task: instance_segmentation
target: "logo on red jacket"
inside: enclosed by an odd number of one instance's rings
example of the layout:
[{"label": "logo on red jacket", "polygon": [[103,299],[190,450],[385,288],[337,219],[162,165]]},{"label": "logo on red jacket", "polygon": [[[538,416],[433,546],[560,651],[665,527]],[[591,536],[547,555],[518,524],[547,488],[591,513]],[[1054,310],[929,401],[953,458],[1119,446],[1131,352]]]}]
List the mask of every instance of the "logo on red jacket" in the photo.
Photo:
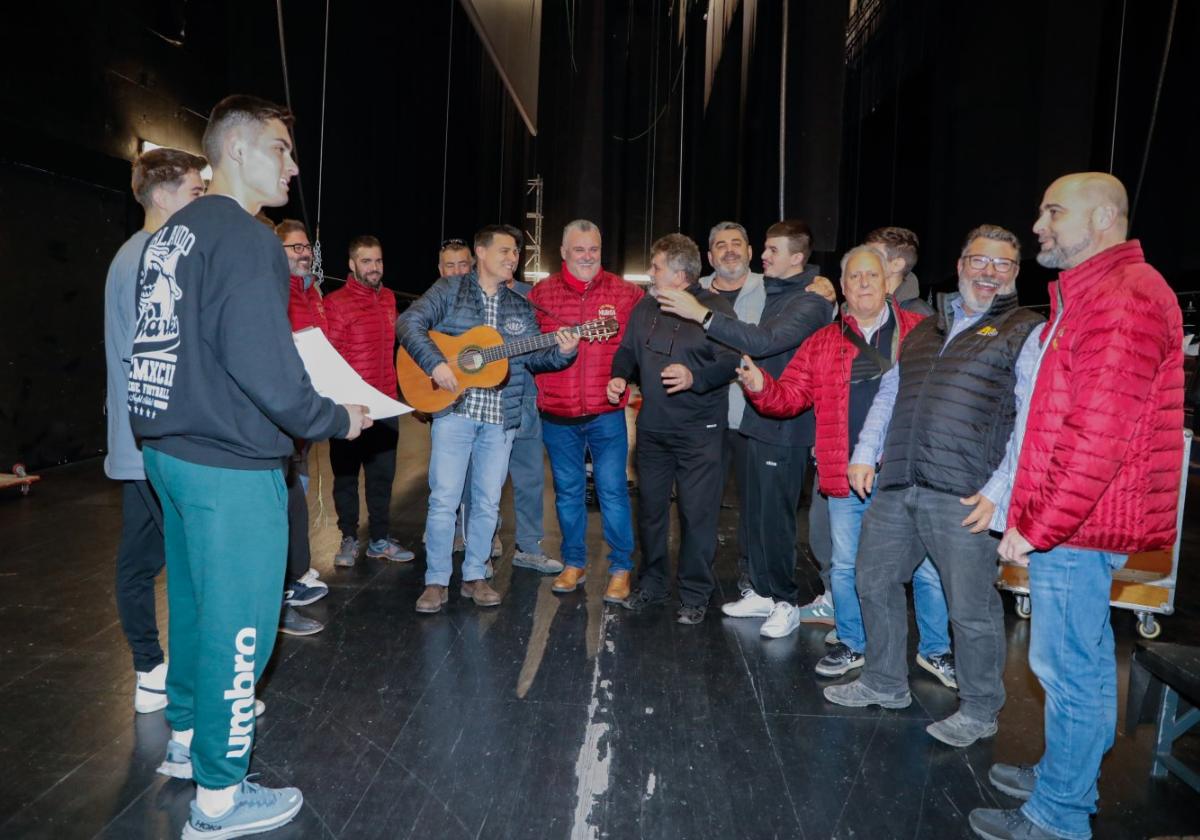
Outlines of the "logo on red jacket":
[{"label": "logo on red jacket", "polygon": [[615,305],[608,303],[599,306],[597,312],[598,318],[616,318],[617,314],[617,310]]}]

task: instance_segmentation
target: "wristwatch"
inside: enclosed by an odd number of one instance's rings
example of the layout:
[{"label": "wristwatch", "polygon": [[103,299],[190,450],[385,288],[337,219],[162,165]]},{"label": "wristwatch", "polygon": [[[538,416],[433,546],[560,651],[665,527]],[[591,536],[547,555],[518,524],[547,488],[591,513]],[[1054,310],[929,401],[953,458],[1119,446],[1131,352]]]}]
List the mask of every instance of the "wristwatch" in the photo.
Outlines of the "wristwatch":
[{"label": "wristwatch", "polygon": [[703,329],[707,329],[714,316],[714,311],[710,309],[706,311],[700,323]]}]

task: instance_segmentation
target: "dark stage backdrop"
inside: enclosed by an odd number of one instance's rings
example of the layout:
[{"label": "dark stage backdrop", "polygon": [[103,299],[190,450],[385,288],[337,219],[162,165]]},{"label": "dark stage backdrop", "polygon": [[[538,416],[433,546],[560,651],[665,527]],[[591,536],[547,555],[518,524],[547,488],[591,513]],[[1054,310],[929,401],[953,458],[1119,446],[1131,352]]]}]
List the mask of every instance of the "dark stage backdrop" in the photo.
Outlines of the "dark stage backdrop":
[{"label": "dark stage backdrop", "polygon": [[[970,225],[989,220],[1018,230],[1032,253],[1034,209],[1048,180],[1069,169],[1109,167],[1134,187],[1149,149],[1134,229],[1176,288],[1195,288],[1200,262],[1189,195],[1200,182],[1194,79],[1200,78],[1197,3],[1180,2],[1152,143],[1146,144],[1172,0],[988,0],[967,4],[945,0],[587,0],[542,4],[536,138],[530,134],[459,0],[331,2],[326,42],[326,0],[283,0],[289,84],[285,90],[274,3],[127,0],[111,3],[48,1],[5,9],[5,72],[0,75],[0,282],[9,315],[0,340],[0,469],[20,459],[35,467],[93,456],[104,450],[101,286],[109,259],[142,218],[128,191],[129,163],[140,139],[197,150],[207,112],[227,92],[248,92],[281,101],[290,88],[302,174],[290,205],[267,213],[318,221],[329,290],[346,274],[346,244],[355,234],[375,233],[385,244],[385,283],[399,292],[418,295],[434,281],[437,244],[498,220],[533,229],[526,179],[543,178],[542,270],[556,270],[562,224],[583,215],[602,224],[607,269],[643,273],[652,239],[678,229],[705,245],[709,226],[728,217],[745,223],[757,252],[766,226],[782,216],[804,216],[813,224],[820,263],[835,277],[838,255],[872,227],[893,222],[915,228],[925,244],[918,273],[928,287],[951,275],[960,239]],[[1047,274],[1026,263],[1021,288],[1033,303]],[[848,54],[846,21],[859,28]]]}]

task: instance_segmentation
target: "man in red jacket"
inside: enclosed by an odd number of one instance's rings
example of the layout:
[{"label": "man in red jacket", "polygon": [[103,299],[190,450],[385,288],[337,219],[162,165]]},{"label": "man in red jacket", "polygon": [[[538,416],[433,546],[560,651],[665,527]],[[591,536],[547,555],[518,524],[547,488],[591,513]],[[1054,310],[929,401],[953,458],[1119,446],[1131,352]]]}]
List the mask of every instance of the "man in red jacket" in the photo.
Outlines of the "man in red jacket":
[{"label": "man in red jacket", "polygon": [[601,268],[601,234],[596,224],[583,219],[570,222],[564,229],[561,248],[562,269],[536,285],[528,297],[534,305],[540,329],[544,332],[602,317],[617,319],[620,332],[606,341],[580,342],[576,363],[560,371],[537,375],[538,405],[542,421],[542,436],[550,461],[556,497],[556,510],[562,535],[562,572],[553,583],[555,593],[572,592],[584,581],[587,558],[585,539],[587,527],[585,451],[590,451],[604,537],[609,546],[610,579],[604,601],[618,604],[630,595],[633,543],[632,519],[626,476],[628,444],[624,413],[627,394],[611,405],[606,394],[613,360],[632,310],[644,294],[638,287]]},{"label": "man in red jacket", "polygon": [[[350,275],[343,287],[325,298],[329,341],[365,382],[393,399],[398,396],[394,364],[396,309],[394,293],[382,284],[383,260],[381,242],[371,235],[352,238],[349,248]],[[366,557],[405,562],[413,560],[413,553],[388,536],[390,500],[395,471],[398,428],[395,420],[378,422],[369,433],[354,441],[342,441],[330,446],[330,460],[334,478],[333,497],[342,539],[333,563],[338,567],[354,566],[360,546],[357,537],[359,524],[358,484],[360,468],[363,472],[369,520],[369,540]]]},{"label": "man in red jacket", "polygon": [[[290,635],[312,635],[325,628],[322,623],[299,612],[295,607],[310,605],[328,594],[328,586],[319,579],[318,572],[311,568],[307,498],[309,441],[296,441],[297,449],[290,458],[285,477],[288,494],[288,514],[289,536],[283,610],[281,614],[280,632]],[[310,327],[328,331],[319,281],[312,273],[314,251],[303,222],[286,218],[274,228],[281,242],[289,265],[289,293],[288,314],[293,333]]]},{"label": "man in red jacket", "polygon": [[1045,750],[1036,767],[995,764],[988,774],[994,786],[1028,802],[1018,811],[975,809],[969,822],[978,835],[987,838],[1090,838],[1089,814],[1094,813],[1101,759],[1115,738],[1117,696],[1114,645],[1109,606],[1113,570],[1122,566],[1130,553],[1170,547],[1175,539],[1183,423],[1182,316],[1173,292],[1158,272],[1145,262],[1139,241],[1127,241],[1128,201],[1121,181],[1105,173],[1078,173],[1058,178],[1046,191],[1034,230],[1041,244],[1040,265],[1063,270],[1051,288],[1051,322],[1042,337],[1039,365],[1031,399],[1019,415],[1009,450],[1019,455],[1000,553],[1006,561],[1028,565],[1033,615],[1028,659],[1045,692]]}]

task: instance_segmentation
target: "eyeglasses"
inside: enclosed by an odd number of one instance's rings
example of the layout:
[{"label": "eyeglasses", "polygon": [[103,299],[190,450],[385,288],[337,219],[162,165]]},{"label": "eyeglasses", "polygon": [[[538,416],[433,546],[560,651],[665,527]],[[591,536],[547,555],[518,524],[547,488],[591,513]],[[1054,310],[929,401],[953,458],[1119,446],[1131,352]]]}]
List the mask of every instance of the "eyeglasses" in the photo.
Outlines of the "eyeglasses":
[{"label": "eyeglasses", "polygon": [[981,271],[985,270],[989,264],[993,265],[997,273],[1004,274],[1010,273],[1016,264],[1015,260],[1006,258],[992,257],[984,255],[969,255],[964,258],[969,266],[976,271]]},{"label": "eyeglasses", "polygon": [[286,244],[282,247],[289,249],[295,254],[300,255],[306,252],[313,252],[313,247],[311,244],[301,243],[297,243],[293,244]]},{"label": "eyeglasses", "polygon": [[451,247],[458,248],[463,248],[467,247],[467,243],[463,239],[455,238],[443,240],[440,247],[441,251]]}]

